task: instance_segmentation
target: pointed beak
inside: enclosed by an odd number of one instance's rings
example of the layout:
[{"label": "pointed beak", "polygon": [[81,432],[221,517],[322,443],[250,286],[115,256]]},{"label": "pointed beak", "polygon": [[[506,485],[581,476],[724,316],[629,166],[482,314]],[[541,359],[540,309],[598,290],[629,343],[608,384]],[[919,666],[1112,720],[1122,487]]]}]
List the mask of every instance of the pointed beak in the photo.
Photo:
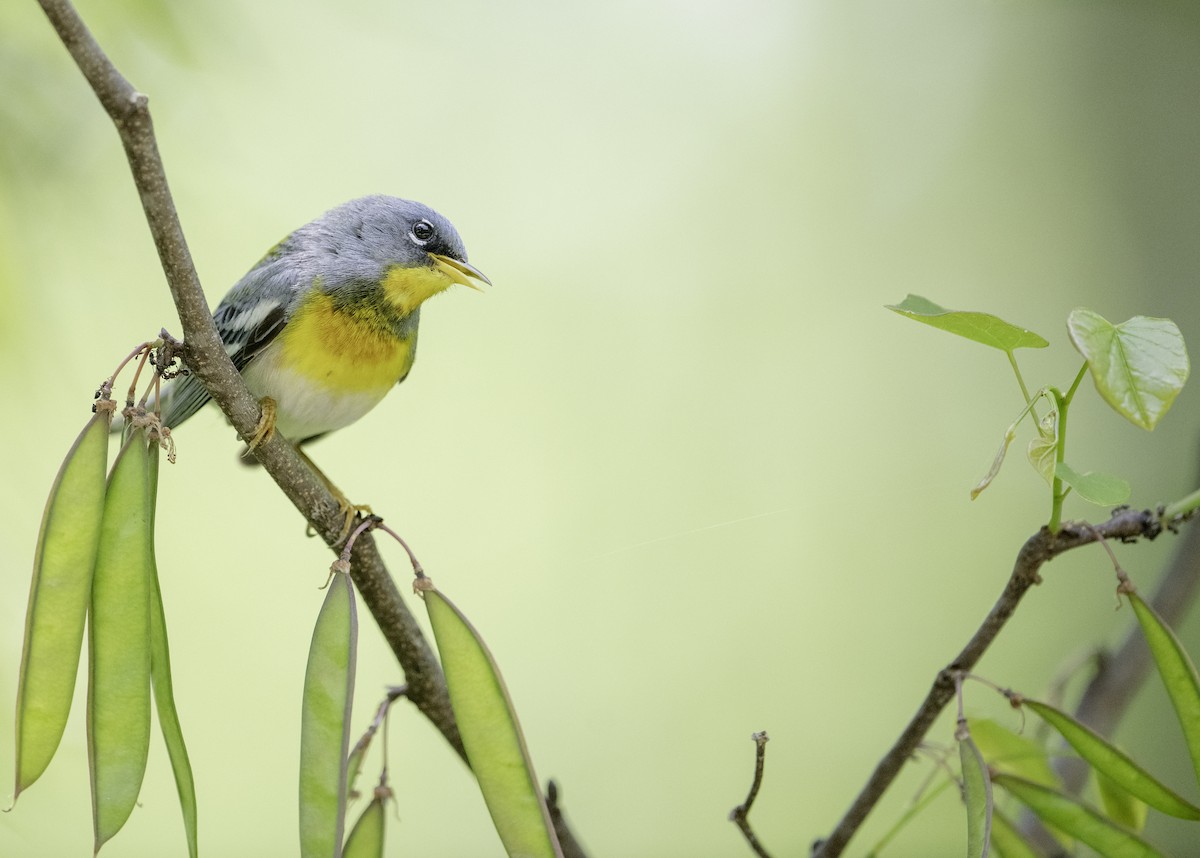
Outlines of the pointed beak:
[{"label": "pointed beak", "polygon": [[478,291],[482,291],[476,282],[492,285],[490,280],[478,269],[466,262],[441,254],[429,254],[434,262],[434,266],[450,277],[453,282],[469,287]]}]

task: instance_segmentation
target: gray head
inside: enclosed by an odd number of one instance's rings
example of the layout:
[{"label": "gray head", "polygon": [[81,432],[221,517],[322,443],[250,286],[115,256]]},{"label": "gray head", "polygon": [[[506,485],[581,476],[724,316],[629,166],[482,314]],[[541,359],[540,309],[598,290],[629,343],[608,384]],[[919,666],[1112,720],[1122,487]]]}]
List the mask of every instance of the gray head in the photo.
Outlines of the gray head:
[{"label": "gray head", "polygon": [[344,271],[366,267],[362,274],[369,276],[380,268],[395,265],[410,267],[433,265],[429,254],[439,254],[461,262],[467,262],[467,254],[461,238],[452,224],[439,213],[418,202],[382,195],[373,195],[352,200],[333,209],[292,233],[277,250],[291,253],[298,260],[307,256],[319,264],[332,262]]},{"label": "gray head", "polygon": [[467,263],[467,253],[457,230],[445,217],[421,203],[389,196],[375,195],[352,200],[331,210],[292,233],[269,253],[256,269],[260,276],[285,278],[296,285],[318,281],[324,291],[346,298],[382,287],[404,313],[415,309],[423,300],[456,282],[476,288],[474,281],[489,282],[485,276]]}]

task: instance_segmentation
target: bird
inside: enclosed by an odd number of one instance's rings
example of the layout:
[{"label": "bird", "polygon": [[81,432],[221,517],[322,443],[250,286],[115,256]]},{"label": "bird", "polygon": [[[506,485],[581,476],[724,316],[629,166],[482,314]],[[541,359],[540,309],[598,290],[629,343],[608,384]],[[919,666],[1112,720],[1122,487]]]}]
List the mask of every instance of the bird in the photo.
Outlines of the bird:
[{"label": "bird", "polygon": [[[376,195],[357,198],[332,209],[278,241],[229,291],[214,311],[214,322],[229,357],[260,404],[263,418],[248,444],[250,449],[279,432],[296,447],[358,421],[409,375],[415,359],[421,306],[427,299],[457,284],[477,289],[492,282],[469,262],[463,241],[449,220],[424,204],[392,196]],[[195,375],[185,374],[166,384],[156,405],[162,423],[173,430],[197,412],[211,397]],[[355,509],[314,465],[352,520]]]}]

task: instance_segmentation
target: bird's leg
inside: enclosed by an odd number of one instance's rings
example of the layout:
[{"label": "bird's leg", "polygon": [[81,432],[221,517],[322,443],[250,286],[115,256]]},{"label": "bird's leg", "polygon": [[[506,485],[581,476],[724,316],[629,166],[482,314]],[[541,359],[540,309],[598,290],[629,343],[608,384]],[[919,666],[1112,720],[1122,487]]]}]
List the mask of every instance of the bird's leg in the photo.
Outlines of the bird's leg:
[{"label": "bird's leg", "polygon": [[[359,513],[366,515],[374,514],[370,506],[353,504],[339,488],[335,485],[331,481],[301,448],[297,445],[296,449],[301,458],[308,464],[337,501],[344,519],[338,538],[338,542],[342,542],[349,534]],[[309,528],[310,536],[312,531],[311,524]]]},{"label": "bird's leg", "polygon": [[252,451],[263,442],[267,441],[274,435],[277,409],[275,400],[270,397],[264,397],[259,401],[260,407],[260,417],[253,435],[248,443],[247,453]]}]

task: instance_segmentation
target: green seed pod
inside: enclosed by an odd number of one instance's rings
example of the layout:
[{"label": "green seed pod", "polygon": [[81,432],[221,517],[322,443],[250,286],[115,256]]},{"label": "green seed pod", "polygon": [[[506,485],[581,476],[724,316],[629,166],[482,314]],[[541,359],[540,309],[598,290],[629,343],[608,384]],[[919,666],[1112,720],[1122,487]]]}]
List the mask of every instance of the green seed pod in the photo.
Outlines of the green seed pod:
[{"label": "green seed pod", "polygon": [[340,855],[344,833],[351,708],[354,688],[357,618],[353,587],[348,574],[334,574],[330,583],[313,632],[304,684],[302,711],[299,796],[300,800],[300,837],[302,858],[327,858]]},{"label": "green seed pod", "polygon": [[92,589],[89,629],[88,741],[96,851],[127,822],[137,799],[145,770],[150,738],[150,585],[152,574],[151,519],[152,515],[147,441],[144,432],[134,431],[124,445],[113,466],[108,485]]},{"label": "green seed pod", "polygon": [[561,852],[516,715],[494,660],[476,631],[459,610],[435,589],[424,589],[423,595],[437,644],[452,705],[468,757],[495,826],[508,854],[544,858],[561,858]]},{"label": "green seed pod", "polygon": [[16,733],[16,782],[13,800],[42,774],[56,751],[64,731],[73,696],[105,502],[105,474],[111,411],[101,409],[92,417],[70,449],[53,484],[43,517],[35,554],[17,696]]}]

